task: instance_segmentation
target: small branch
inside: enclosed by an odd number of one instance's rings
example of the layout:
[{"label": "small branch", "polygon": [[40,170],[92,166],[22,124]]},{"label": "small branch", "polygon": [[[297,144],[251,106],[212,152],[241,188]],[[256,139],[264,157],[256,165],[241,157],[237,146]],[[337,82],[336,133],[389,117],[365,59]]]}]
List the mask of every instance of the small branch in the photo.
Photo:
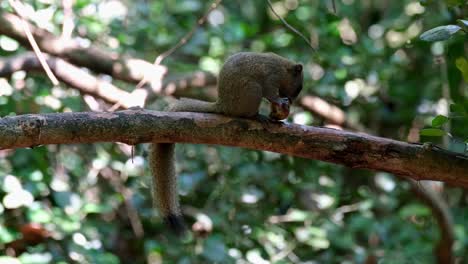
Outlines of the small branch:
[{"label": "small branch", "polygon": [[101,174],[107,179],[117,192],[121,193],[124,199],[124,203],[126,210],[126,215],[128,218],[133,231],[136,238],[142,238],[144,235],[144,231],[142,223],[140,218],[138,214],[138,211],[132,203],[132,198],[133,194],[131,190],[125,186],[120,175],[114,175],[115,173],[109,169],[102,169]]},{"label": "small branch", "polygon": [[256,121],[210,114],[180,112],[172,113],[142,110],[128,110],[111,113],[70,113],[35,115],[25,115],[0,118],[0,149],[27,147],[48,144],[90,143],[101,142],[123,142],[131,145],[150,142],[171,142],[226,145],[277,152],[294,156],[331,162],[354,168],[363,168],[388,172],[418,180],[434,180],[468,188],[468,157],[462,155],[426,145],[412,144],[384,138],[331,129],[290,124],[263,124]]},{"label": "small branch", "polygon": [[336,16],[337,12],[335,0],[331,0],[332,4],[333,11]]},{"label": "small branch", "polygon": [[428,185],[424,184],[424,182],[418,182],[411,179],[407,179],[413,190],[422,201],[431,209],[440,229],[440,238],[438,243],[434,252],[437,258],[437,263],[442,264],[447,264],[454,263],[455,259],[453,253],[452,248],[455,242],[454,231],[453,232],[454,226],[450,210],[442,198]]},{"label": "small branch", "polygon": [[[434,253],[435,253],[438,263],[454,263],[455,258],[452,249],[455,241],[453,228],[454,229],[453,221],[451,213],[446,201],[444,199],[439,193],[435,191],[431,182],[420,182],[410,179],[405,179],[410,183],[412,190],[419,198],[423,202],[431,209],[439,226],[440,234],[439,241],[435,247]],[[419,130],[423,127],[423,123],[419,118],[415,118],[411,129],[407,137],[408,141],[416,142],[419,141]]]},{"label": "small branch", "polygon": [[74,27],[75,26],[73,20],[74,16],[73,11],[73,4],[74,0],[62,0],[63,14],[63,21],[61,37],[67,41],[71,39]]},{"label": "small branch", "polygon": [[57,79],[53,73],[45,60],[44,56],[33,36],[29,27],[29,25],[26,20],[23,14],[24,13],[24,9],[23,4],[16,0],[9,0],[10,5],[12,6],[15,11],[20,17],[20,23],[27,38],[42,67],[53,84],[53,85],[57,86],[59,83]]},{"label": "small branch", "polygon": [[[120,107],[124,109],[134,106],[144,106],[144,98],[135,96],[128,92],[115,86],[108,82],[102,81],[83,70],[57,57],[45,54],[46,60],[54,73],[60,81],[71,87],[76,89],[85,94],[89,94],[110,104],[115,104],[120,102]],[[162,95],[170,95],[178,97],[191,97],[203,100],[215,100],[216,96],[215,93],[210,93],[210,89],[199,89],[195,95],[192,95],[194,88],[203,88],[216,84],[216,78],[213,74],[206,72],[198,71],[192,73],[176,76],[170,76],[164,79],[161,89],[158,91],[154,91],[148,86],[145,87],[148,94],[147,103],[150,103]],[[0,77],[7,77],[20,70],[28,72],[40,71],[42,68],[36,56],[31,52],[26,52],[15,56],[11,56],[0,60]]]},{"label": "small branch", "polygon": [[275,11],[271,2],[271,0],[267,0],[267,4],[274,15],[290,30],[302,38],[303,38],[305,42],[309,45],[314,52],[316,51],[312,44],[303,34],[293,27],[283,18]]},{"label": "small branch", "polygon": [[221,4],[222,0],[215,0],[210,6],[210,7],[207,11],[201,18],[197,20],[197,22],[193,27],[185,36],[181,38],[177,44],[168,50],[164,52],[157,57],[154,62],[155,65],[160,65],[163,60],[169,56],[179,48],[188,42],[193,35],[197,28],[204,24],[206,21],[210,13],[214,10]]},{"label": "small branch", "polygon": [[[84,47],[77,41],[72,40],[68,41],[58,37],[47,31],[32,25],[26,22],[31,30],[32,35],[37,42],[38,47],[43,51],[47,53],[64,59],[76,65],[88,68],[93,71],[110,75],[117,79],[129,82],[136,83],[143,79],[144,75],[163,76],[167,71],[165,66],[156,66],[146,61],[140,59],[129,57],[120,57],[118,54],[109,52],[99,49],[94,46]],[[0,33],[8,36],[16,40],[26,47],[30,47],[28,39],[22,28],[17,25],[21,25],[21,20],[18,16],[0,11]]]},{"label": "small branch", "polygon": [[314,113],[318,113],[319,116],[324,118],[331,123],[342,126],[346,123],[346,114],[339,108],[335,106],[330,104],[324,100],[318,97],[307,95],[301,97],[299,103],[301,106],[309,110]]}]

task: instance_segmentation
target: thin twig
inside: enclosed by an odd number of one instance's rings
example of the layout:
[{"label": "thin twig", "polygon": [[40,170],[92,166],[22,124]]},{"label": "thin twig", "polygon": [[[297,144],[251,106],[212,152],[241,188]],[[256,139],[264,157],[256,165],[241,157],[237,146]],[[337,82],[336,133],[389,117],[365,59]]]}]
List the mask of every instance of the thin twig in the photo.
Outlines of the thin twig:
[{"label": "thin twig", "polygon": [[61,38],[68,40],[71,39],[74,27],[73,16],[74,18],[73,9],[73,4],[74,0],[62,0],[63,12],[63,17],[64,15],[63,21]]},{"label": "thin twig", "polygon": [[138,214],[138,210],[135,207],[131,202],[133,194],[131,190],[124,185],[121,175],[114,175],[115,173],[111,170],[107,168],[99,171],[104,177],[110,181],[111,186],[113,186],[116,191],[122,194],[123,198],[124,205],[126,210],[126,217],[127,215],[132,229],[136,238],[142,238],[144,235],[144,230],[142,222]]},{"label": "thin twig", "polygon": [[335,0],[332,0],[332,6],[335,16],[337,13],[337,12]]},{"label": "thin twig", "polygon": [[[193,35],[198,28],[199,27],[205,23],[210,13],[214,10],[221,4],[222,0],[215,0],[207,11],[201,18],[197,20],[197,22],[187,34],[181,38],[177,44],[166,51],[157,56],[153,64],[156,65],[160,65],[162,61],[173,53],[179,48],[187,43],[188,41]],[[137,88],[141,88],[148,81],[146,77],[144,79],[140,81],[136,87]]]},{"label": "thin twig", "polygon": [[26,21],[24,13],[24,8],[22,5],[22,3],[16,0],[9,0],[9,2],[12,7],[21,19],[21,25],[33,50],[41,64],[48,77],[55,86],[59,85],[59,82],[51,70],[45,59],[43,54],[33,36],[30,29],[28,24]]},{"label": "thin twig", "polygon": [[284,19],[275,11],[270,0],[267,0],[267,3],[273,14],[289,29],[304,39],[307,44],[311,47],[314,52],[316,51],[312,44],[311,43],[303,34],[293,27]]},{"label": "thin twig", "polygon": [[419,182],[409,178],[405,180],[409,182],[412,189],[419,197],[432,211],[432,213],[439,227],[440,231],[439,240],[433,251],[437,259],[437,263],[441,264],[444,263],[455,263],[455,258],[453,254],[452,248],[455,242],[454,227],[452,216],[446,201],[441,196],[441,195],[430,186],[431,182]]}]

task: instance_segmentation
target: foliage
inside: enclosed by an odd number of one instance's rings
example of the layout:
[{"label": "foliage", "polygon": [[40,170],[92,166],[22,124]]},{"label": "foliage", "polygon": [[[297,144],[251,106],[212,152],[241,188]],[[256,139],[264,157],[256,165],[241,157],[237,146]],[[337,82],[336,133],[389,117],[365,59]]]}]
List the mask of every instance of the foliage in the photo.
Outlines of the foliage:
[{"label": "foliage", "polygon": [[[279,155],[274,153],[216,146],[178,145],[177,154],[181,202],[190,224],[205,217],[213,223],[213,231],[206,237],[193,236],[182,241],[172,237],[152,208],[145,146],[136,146],[133,157],[131,147],[120,144],[44,146],[0,152],[0,247],[37,230],[20,228],[31,223],[38,224],[49,232],[49,237],[16,257],[0,257],[0,263],[69,263],[302,263],[363,263],[375,256],[382,263],[434,263],[433,248],[439,237],[439,229],[431,210],[416,198],[407,182],[386,173],[350,169],[332,164]],[[337,13],[333,14],[329,1],[297,0],[272,1],[276,11],[319,46],[315,54],[304,41],[285,27],[268,9],[265,1],[240,0],[226,1],[209,18],[209,23],[197,29],[192,39],[164,61],[171,73],[183,73],[201,69],[216,73],[228,55],[241,50],[271,51],[305,64],[306,76],[303,94],[314,94],[339,106],[346,111],[349,122],[365,126],[373,134],[399,140],[441,143],[438,136],[451,135],[450,140],[443,147],[456,152],[465,152],[468,133],[468,72],[466,50],[466,30],[457,20],[465,23],[467,7],[464,0],[429,1],[336,1]],[[208,7],[210,1],[192,0],[139,1],[115,1],[75,0],[73,7],[75,27],[74,36],[99,47],[153,61],[156,56],[170,48],[192,28]],[[20,71],[5,79],[0,79],[0,116],[19,114],[90,110],[80,93],[67,86],[52,87],[45,75]],[[456,238],[455,253],[462,262],[468,260],[468,223],[466,190],[448,187],[444,194],[454,217]],[[64,14],[60,1],[43,1],[23,1],[35,14],[36,24],[60,35]],[[325,120],[296,106],[289,121],[324,126]],[[0,55],[4,57],[25,52],[25,48],[7,36],[0,36]],[[115,81],[119,87],[131,91],[135,85]],[[1,11],[11,11],[7,1],[0,1]],[[151,107],[160,109],[166,100],[162,98]],[[138,224],[143,226],[144,236],[138,236]],[[423,32],[432,28],[432,32],[425,38]]]},{"label": "foliage", "polygon": [[420,38],[425,41],[440,41],[447,40],[458,32],[466,32],[468,24],[468,20],[458,20],[460,26],[456,25],[452,25],[440,26],[429,30],[421,34]]}]

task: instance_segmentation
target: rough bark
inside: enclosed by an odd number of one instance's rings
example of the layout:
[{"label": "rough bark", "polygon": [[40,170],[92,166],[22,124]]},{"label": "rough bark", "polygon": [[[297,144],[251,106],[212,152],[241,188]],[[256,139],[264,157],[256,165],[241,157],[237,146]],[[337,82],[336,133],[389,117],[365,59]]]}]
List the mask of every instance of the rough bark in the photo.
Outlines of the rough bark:
[{"label": "rough bark", "polygon": [[306,158],[332,162],[354,168],[363,168],[388,172],[418,180],[430,180],[441,181],[457,186],[468,187],[468,157],[461,154],[454,153],[429,145],[411,144],[394,140],[332,129],[291,124],[266,124],[255,121],[210,114],[180,112],[172,113],[136,109],[109,113],[93,113],[89,112],[15,116],[0,118],[0,149],[6,149],[51,144],[110,142],[123,142],[129,144],[149,142],[170,142],[215,144],[271,151]]}]

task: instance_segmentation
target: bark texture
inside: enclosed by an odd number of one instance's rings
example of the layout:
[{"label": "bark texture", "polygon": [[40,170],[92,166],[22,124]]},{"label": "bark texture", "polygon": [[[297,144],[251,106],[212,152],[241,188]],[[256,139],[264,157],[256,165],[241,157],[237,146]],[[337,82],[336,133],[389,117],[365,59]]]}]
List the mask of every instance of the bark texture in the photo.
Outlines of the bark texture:
[{"label": "bark texture", "polygon": [[418,180],[430,180],[441,181],[457,186],[468,187],[468,156],[447,151],[431,145],[411,144],[395,140],[327,128],[304,126],[286,123],[278,124],[266,124],[251,120],[227,117],[213,114],[191,113],[184,112],[172,113],[136,109],[116,112],[92,112],[26,115],[0,118],[0,149],[31,147],[47,144],[61,144],[107,142],[123,142],[131,145],[146,142],[215,144],[271,151],[306,158],[320,160],[340,164],[354,168],[363,168],[388,172]]}]

